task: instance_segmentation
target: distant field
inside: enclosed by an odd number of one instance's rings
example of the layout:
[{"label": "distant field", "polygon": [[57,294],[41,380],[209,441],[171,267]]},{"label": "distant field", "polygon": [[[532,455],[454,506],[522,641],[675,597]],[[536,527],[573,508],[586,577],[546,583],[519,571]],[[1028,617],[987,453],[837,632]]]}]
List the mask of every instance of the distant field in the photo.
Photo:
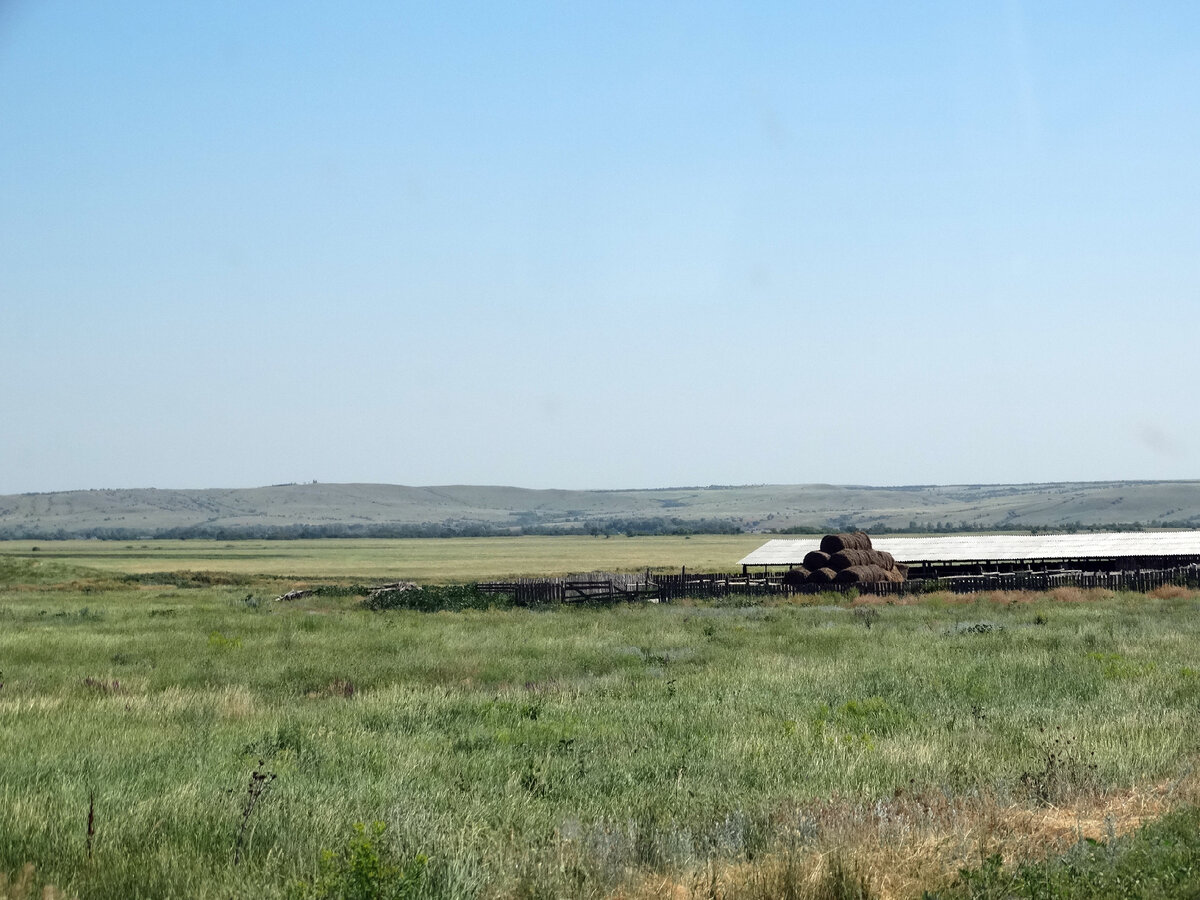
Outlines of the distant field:
[{"label": "distant field", "polygon": [[[686,553],[695,541],[614,540],[581,542],[397,542],[342,547],[156,545],[130,550],[85,542],[0,557],[0,897],[161,898],[576,898],[919,898],[924,887],[972,898],[1013,894],[956,894],[955,872],[1001,854],[1008,863],[1060,851],[1084,838],[1102,843],[1200,795],[1199,594],[1179,587],[1148,596],[1062,589],[1051,594],[930,595],[911,605],[858,605],[836,594],[755,606],[740,597],[721,603],[425,613],[365,611],[352,596],[273,603],[274,579],[207,587],[118,583],[111,575],[135,567],[329,571],[336,562],[357,575],[403,576],[419,569],[387,566],[406,547],[433,575],[477,561],[477,573],[592,565]],[[1199,864],[1163,844],[1162,862],[1134,861],[1131,878],[1177,880]],[[1117,864],[1098,842],[1087,846],[1096,879]],[[739,551],[728,541],[691,556]],[[248,812],[251,788],[270,785]]]},{"label": "distant field", "polygon": [[227,572],[248,575],[296,576],[300,578],[358,578],[383,581],[404,580],[436,583],[499,580],[512,576],[532,576],[594,571],[678,570],[680,566],[708,571],[737,570],[737,561],[765,541],[758,535],[698,535],[689,537],[550,537],[308,540],[286,541],[1,541],[0,558],[25,556],[111,571],[138,573],[181,570]]}]

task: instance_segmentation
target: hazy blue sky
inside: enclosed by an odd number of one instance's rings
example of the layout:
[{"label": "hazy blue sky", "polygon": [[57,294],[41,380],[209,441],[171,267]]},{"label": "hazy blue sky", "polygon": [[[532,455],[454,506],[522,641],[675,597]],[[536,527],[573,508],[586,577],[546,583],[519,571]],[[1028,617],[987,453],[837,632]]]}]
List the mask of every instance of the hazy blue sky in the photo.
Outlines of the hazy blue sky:
[{"label": "hazy blue sky", "polygon": [[298,480],[508,484],[575,488],[754,482],[927,483],[1200,477],[1200,3],[711,3],[75,2],[0,0],[0,492],[131,486],[246,486]]}]

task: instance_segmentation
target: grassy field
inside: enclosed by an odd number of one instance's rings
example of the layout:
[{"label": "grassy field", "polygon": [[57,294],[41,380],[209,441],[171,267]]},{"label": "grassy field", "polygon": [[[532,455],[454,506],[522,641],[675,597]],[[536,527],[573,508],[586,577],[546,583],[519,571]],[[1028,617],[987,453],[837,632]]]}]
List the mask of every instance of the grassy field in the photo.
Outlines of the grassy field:
[{"label": "grassy field", "polygon": [[[825,595],[801,604],[487,610],[459,613],[367,612],[352,597],[273,603],[274,579],[202,589],[113,582],[123,564],[156,570],[154,553],[181,552],[187,568],[285,572],[304,565],[302,547],[265,545],[281,556],[207,559],[190,543],[122,558],[90,543],[61,548],[91,556],[0,557],[0,874],[0,895],[43,889],[73,897],[708,897],[849,896],[864,884],[874,896],[900,897],[953,888],[958,867],[1036,859],[1085,837],[1104,841],[1200,796],[1194,765],[1200,754],[1200,595],[1168,588],[1153,597],[1060,591],[1052,595],[930,596],[918,604],[866,606]],[[405,577],[367,547],[349,551],[346,572]]]},{"label": "grassy field", "polygon": [[706,571],[736,571],[738,561],[766,540],[758,535],[697,535],[688,537],[543,537],[416,539],[380,539],[216,542],[199,540],[119,542],[89,540],[69,541],[0,541],[0,561],[9,558],[40,559],[112,572],[209,571],[305,578],[335,578],[385,581],[404,580],[439,583],[503,579],[512,576],[533,576],[595,571],[679,570],[680,566]]}]

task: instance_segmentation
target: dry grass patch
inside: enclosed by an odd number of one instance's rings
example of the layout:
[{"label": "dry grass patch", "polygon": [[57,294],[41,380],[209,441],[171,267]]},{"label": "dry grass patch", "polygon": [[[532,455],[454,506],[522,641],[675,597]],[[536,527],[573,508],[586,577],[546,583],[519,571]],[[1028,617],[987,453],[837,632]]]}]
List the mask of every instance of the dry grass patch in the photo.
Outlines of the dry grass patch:
[{"label": "dry grass patch", "polygon": [[1110,599],[1115,596],[1115,592],[1105,588],[1090,588],[1086,589],[1075,587],[1060,587],[1052,589],[1048,592],[1051,599],[1060,603],[1085,603],[1096,602]]},{"label": "dry grass patch", "polygon": [[1163,585],[1148,592],[1148,596],[1158,599],[1168,600],[1169,599],[1192,598],[1198,593],[1196,589],[1177,585]]},{"label": "dry grass patch", "polygon": [[1200,802],[1200,780],[1193,764],[1182,777],[1144,787],[1083,796],[1055,807],[982,797],[898,793],[892,799],[873,803],[834,799],[778,811],[775,817],[793,846],[750,861],[712,862],[704,868],[672,876],[653,876],[609,895],[620,900],[649,900],[660,897],[719,900],[738,898],[876,898],[890,900],[920,896],[923,890],[951,883],[962,868],[977,866],[993,854],[1000,853],[1007,864],[1035,861],[1059,854],[1083,839],[1106,840],[1131,832],[1179,805]]}]

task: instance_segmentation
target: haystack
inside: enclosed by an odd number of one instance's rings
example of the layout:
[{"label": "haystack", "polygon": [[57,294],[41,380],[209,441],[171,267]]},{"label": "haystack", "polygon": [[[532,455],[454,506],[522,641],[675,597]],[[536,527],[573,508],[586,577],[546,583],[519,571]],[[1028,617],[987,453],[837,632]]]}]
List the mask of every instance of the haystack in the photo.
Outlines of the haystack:
[{"label": "haystack", "polygon": [[842,570],[836,573],[835,578],[836,583],[843,584],[862,584],[897,581],[898,574],[873,565],[865,565],[863,566],[853,566]]},{"label": "haystack", "polygon": [[840,571],[856,566],[874,565],[886,570],[895,570],[896,566],[894,557],[887,551],[846,549],[830,556],[828,565],[836,571]]},{"label": "haystack", "polygon": [[785,586],[797,587],[808,582],[810,575],[810,571],[808,568],[801,566],[789,570],[783,575],[782,582]]},{"label": "haystack", "polygon": [[804,558],[803,563],[804,567],[812,571],[817,569],[829,567],[830,561],[830,554],[819,550],[814,550],[807,553]]},{"label": "haystack", "polygon": [[827,534],[823,537],[820,544],[821,551],[832,554],[848,549],[865,550],[872,549],[871,540],[865,532],[857,531],[852,533]]},{"label": "haystack", "polygon": [[829,568],[818,568],[811,572],[809,578],[809,583],[814,584],[828,584],[833,583],[837,573],[833,570]]}]

